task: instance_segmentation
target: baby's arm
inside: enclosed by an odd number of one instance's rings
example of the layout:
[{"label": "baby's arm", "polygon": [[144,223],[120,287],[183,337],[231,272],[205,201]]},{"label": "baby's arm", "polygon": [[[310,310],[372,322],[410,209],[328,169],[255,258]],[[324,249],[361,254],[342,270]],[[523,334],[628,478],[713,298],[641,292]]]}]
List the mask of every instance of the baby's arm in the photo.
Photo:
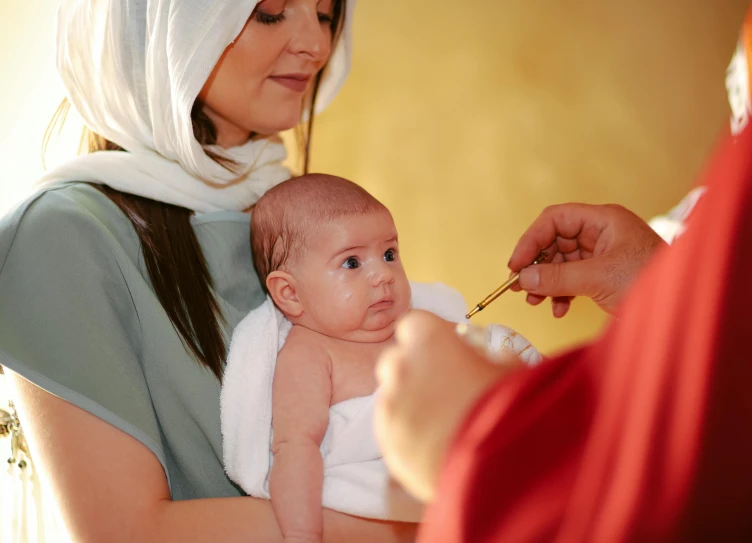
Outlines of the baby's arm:
[{"label": "baby's arm", "polygon": [[274,460],[270,476],[270,491],[273,507],[285,541],[318,542],[322,540],[322,520],[323,460],[319,448],[328,425],[331,394],[331,362],[327,351],[315,343],[314,338],[293,329],[278,357],[273,384],[273,438],[272,449]]}]

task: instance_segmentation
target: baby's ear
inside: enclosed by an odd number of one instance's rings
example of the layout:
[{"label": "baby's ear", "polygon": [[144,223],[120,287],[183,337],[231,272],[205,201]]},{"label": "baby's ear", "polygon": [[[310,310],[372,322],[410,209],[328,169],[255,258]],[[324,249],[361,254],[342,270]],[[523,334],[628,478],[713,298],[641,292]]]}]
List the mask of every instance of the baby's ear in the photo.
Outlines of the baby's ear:
[{"label": "baby's ear", "polygon": [[282,313],[289,318],[298,318],[303,312],[303,307],[297,295],[295,278],[287,272],[281,270],[277,270],[272,272],[267,276],[266,283],[267,288],[273,300]]}]

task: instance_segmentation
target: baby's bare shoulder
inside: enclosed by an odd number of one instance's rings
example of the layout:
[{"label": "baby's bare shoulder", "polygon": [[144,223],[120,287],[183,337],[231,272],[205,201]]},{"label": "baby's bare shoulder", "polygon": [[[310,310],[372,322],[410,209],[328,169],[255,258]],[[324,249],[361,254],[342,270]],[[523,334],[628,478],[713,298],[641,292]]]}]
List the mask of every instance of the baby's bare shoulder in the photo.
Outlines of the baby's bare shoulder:
[{"label": "baby's bare shoulder", "polygon": [[285,343],[279,353],[277,363],[292,364],[324,364],[329,366],[331,362],[331,357],[329,353],[329,347],[326,337],[305,327],[294,325],[291,330],[287,338]]}]

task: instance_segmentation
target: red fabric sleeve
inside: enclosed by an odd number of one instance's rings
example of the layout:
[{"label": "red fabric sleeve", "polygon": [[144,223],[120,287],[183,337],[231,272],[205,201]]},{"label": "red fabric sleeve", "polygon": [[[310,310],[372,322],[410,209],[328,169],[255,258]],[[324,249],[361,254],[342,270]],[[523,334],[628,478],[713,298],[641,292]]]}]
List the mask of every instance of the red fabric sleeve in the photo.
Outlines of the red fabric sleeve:
[{"label": "red fabric sleeve", "polygon": [[436,501],[429,508],[418,540],[423,543],[454,542],[470,543],[540,541],[752,541],[752,234],[752,128],[721,145],[705,176],[709,189],[691,217],[686,233],[670,248],[657,255],[623,303],[617,318],[599,341],[500,382],[474,406],[455,439],[444,468]]}]

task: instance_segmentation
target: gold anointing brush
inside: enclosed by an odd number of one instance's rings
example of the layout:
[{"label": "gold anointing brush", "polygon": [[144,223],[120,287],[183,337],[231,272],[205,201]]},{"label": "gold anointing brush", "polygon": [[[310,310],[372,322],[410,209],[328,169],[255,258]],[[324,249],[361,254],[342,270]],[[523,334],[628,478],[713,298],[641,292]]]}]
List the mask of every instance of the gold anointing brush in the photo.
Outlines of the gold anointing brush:
[{"label": "gold anointing brush", "polygon": [[[519,279],[519,272],[515,273],[501,285],[472,309],[465,317],[469,319],[476,314],[481,311],[515,284]],[[546,261],[547,255],[545,252],[541,252],[531,265],[534,264],[539,264]]]}]

